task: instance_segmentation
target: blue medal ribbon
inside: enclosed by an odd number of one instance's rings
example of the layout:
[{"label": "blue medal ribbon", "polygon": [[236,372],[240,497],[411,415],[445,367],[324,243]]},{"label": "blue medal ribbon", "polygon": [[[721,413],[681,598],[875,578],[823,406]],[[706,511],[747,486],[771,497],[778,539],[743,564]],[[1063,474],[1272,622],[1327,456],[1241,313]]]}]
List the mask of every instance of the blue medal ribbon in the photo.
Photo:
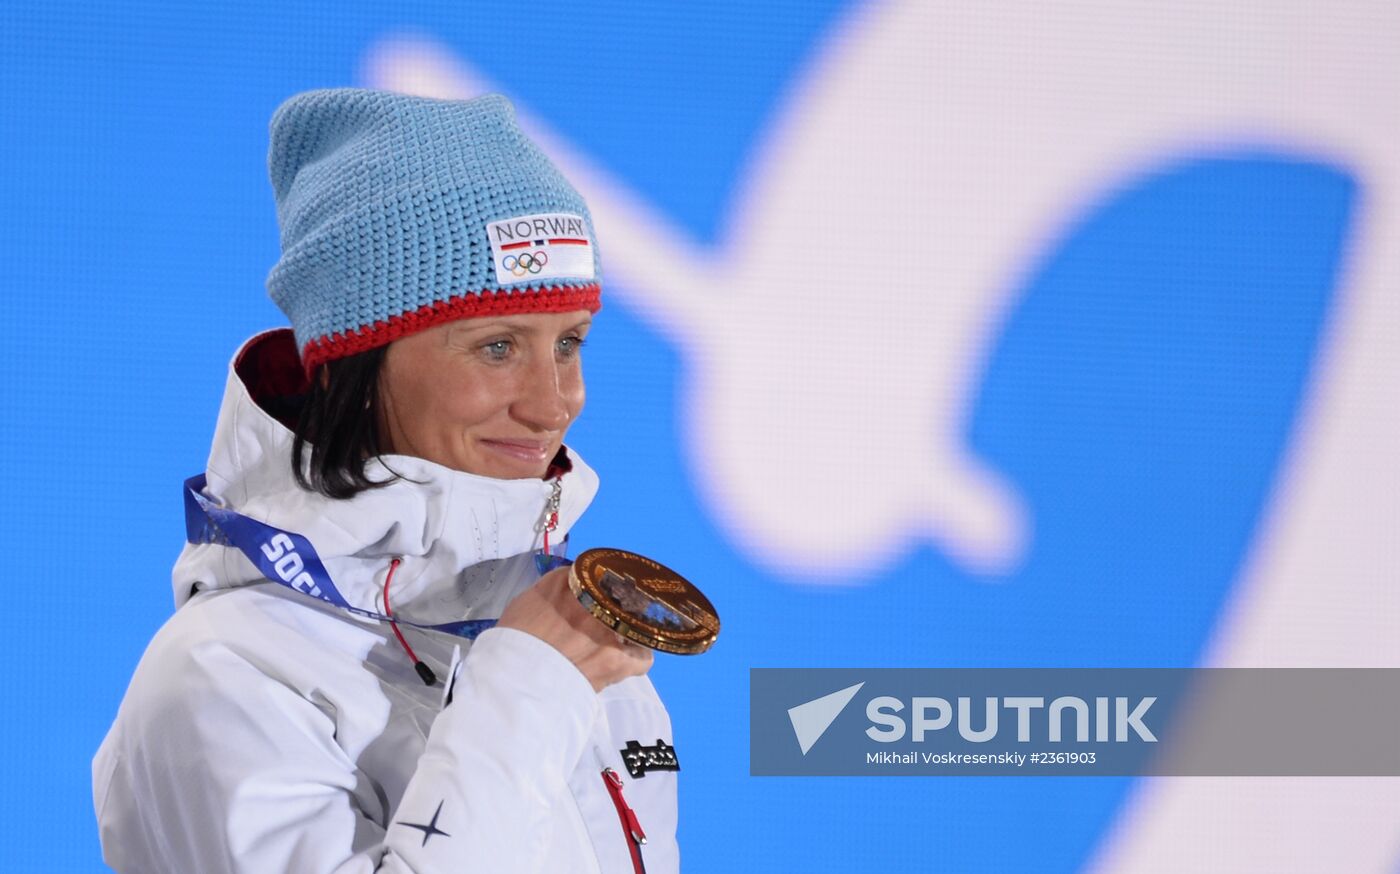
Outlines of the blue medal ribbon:
[{"label": "blue medal ribbon", "polygon": [[[378,613],[351,605],[335,585],[313,545],[302,535],[272,526],[215,504],[202,492],[207,484],[206,474],[198,474],[183,483],[187,541],[192,544],[213,544],[233,547],[243,553],[267,579],[361,617],[448,633],[471,640],[497,623],[496,619],[466,620],[437,624],[426,624]],[[554,554],[537,551],[534,562],[540,574],[570,563],[566,556],[567,538],[562,538]]]}]

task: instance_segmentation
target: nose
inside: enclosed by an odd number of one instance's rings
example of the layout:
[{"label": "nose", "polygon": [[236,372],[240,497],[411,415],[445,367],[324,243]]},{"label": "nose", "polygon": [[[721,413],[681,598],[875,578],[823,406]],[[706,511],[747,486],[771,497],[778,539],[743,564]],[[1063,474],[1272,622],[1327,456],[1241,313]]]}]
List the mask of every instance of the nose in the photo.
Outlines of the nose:
[{"label": "nose", "polygon": [[573,376],[567,372],[568,365],[558,363],[550,349],[550,354],[534,355],[525,369],[516,400],[512,407],[512,413],[517,420],[537,431],[561,431],[569,425],[574,414],[571,395]]}]

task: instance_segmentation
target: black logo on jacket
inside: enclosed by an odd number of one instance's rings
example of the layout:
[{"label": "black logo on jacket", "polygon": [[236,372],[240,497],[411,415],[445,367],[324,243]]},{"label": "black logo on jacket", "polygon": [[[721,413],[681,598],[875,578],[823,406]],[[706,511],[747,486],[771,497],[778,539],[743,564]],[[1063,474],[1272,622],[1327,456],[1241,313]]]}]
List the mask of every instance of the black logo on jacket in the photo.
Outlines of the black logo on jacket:
[{"label": "black logo on jacket", "polygon": [[439,835],[450,837],[445,831],[440,830],[437,826],[445,800],[440,802],[429,823],[420,824],[398,821],[396,824],[419,830],[423,832],[422,846],[426,846],[429,839],[434,836]]},{"label": "black logo on jacket", "polygon": [[659,738],[654,746],[642,746],[639,741],[629,739],[626,748],[619,750],[628,773],[634,778],[643,777],[649,771],[680,771],[674,748]]}]

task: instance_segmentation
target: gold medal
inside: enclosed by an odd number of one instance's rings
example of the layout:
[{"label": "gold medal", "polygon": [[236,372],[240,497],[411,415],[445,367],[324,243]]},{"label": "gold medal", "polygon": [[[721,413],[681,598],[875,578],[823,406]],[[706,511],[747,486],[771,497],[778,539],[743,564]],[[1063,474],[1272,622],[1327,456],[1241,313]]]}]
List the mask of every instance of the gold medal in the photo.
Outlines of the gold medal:
[{"label": "gold medal", "polygon": [[572,564],[569,576],[570,587],[577,598],[595,617],[627,639],[659,651],[680,654],[698,654],[709,648],[719,634],[720,622],[712,604],[693,584],[665,566],[637,554],[615,549],[586,549]]}]

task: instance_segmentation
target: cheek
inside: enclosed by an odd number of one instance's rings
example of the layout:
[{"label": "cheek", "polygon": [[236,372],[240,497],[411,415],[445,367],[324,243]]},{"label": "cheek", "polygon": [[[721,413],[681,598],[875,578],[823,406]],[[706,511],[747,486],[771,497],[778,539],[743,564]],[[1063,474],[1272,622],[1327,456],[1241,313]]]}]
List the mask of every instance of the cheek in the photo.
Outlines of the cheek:
[{"label": "cheek", "polygon": [[445,426],[458,429],[488,422],[504,414],[508,406],[510,394],[509,380],[503,379],[501,374],[484,369],[480,372],[460,373],[441,377],[434,381],[435,408],[440,412],[439,418]]},{"label": "cheek", "polygon": [[399,425],[418,443],[434,443],[455,432],[490,418],[498,405],[493,398],[497,392],[489,373],[478,373],[465,362],[441,358],[411,362],[417,366],[397,371],[391,387],[399,414]]}]

